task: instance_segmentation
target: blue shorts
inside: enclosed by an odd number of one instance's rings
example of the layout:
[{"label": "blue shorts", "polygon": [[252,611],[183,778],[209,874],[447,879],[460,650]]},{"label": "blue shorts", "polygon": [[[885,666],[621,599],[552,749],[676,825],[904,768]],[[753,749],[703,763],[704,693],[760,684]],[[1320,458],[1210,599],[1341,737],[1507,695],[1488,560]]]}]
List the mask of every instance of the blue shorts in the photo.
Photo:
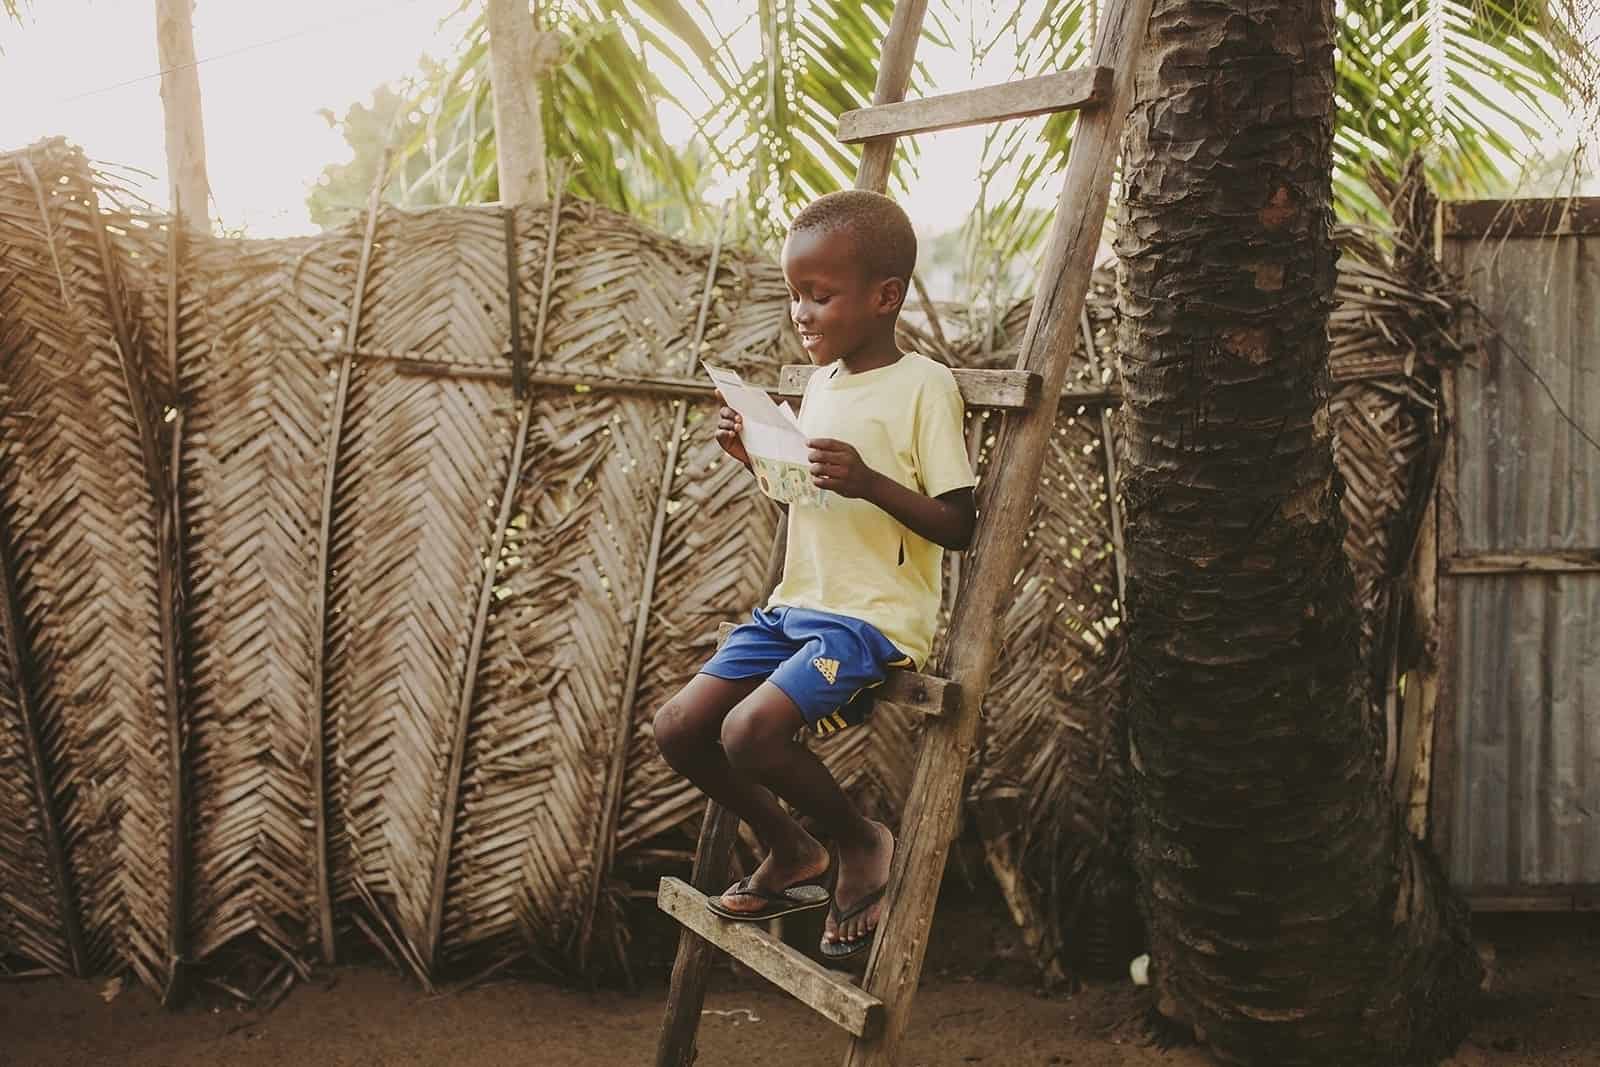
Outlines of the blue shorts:
[{"label": "blue shorts", "polygon": [[871,690],[882,683],[890,669],[910,668],[914,662],[872,625],[851,617],[806,609],[777,606],[769,610],[752,610],[752,621],[736,627],[709,661],[701,669],[701,673],[730,681],[764,676],[795,702],[809,727],[820,737],[862,722],[871,708]]}]

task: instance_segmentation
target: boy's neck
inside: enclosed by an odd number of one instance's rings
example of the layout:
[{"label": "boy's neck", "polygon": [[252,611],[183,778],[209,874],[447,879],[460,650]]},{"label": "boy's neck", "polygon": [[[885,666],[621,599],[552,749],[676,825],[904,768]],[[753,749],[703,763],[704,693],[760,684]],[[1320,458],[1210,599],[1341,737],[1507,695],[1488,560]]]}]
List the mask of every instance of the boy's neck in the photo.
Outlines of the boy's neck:
[{"label": "boy's neck", "polygon": [[892,328],[889,333],[866,344],[854,352],[839,358],[838,363],[842,365],[846,373],[852,374],[863,373],[891,365],[899,361],[903,355],[896,343]]}]

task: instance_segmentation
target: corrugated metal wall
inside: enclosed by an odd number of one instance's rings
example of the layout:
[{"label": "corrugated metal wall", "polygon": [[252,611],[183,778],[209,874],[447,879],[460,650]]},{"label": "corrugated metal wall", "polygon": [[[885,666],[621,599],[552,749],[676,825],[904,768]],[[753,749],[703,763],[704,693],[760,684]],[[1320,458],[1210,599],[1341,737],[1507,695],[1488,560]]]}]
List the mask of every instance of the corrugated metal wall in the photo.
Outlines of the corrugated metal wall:
[{"label": "corrugated metal wall", "polygon": [[1446,227],[1445,259],[1462,273],[1494,332],[1474,363],[1456,372],[1456,456],[1454,484],[1444,484],[1443,504],[1456,522],[1455,566],[1448,559],[1439,594],[1455,618],[1454,654],[1442,669],[1452,675],[1454,700],[1451,789],[1446,861],[1454,882],[1469,891],[1600,884],[1600,571],[1593,561],[1600,544],[1600,447],[1585,437],[1600,440],[1600,226],[1573,229],[1571,210],[1553,235],[1504,215],[1484,233]]}]

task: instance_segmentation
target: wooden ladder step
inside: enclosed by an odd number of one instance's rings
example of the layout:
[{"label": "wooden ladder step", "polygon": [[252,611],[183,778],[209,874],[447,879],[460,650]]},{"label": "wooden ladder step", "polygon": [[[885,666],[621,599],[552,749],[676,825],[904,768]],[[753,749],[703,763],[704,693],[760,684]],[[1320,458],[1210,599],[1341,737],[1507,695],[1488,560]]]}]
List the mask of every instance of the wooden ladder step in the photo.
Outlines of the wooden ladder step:
[{"label": "wooden ladder step", "polygon": [[838,123],[838,139],[845,143],[856,143],[884,137],[909,135],[1088,107],[1106,99],[1111,91],[1113,73],[1109,68],[1096,66],[1076,69],[992,86],[843,112]]},{"label": "wooden ladder step", "polygon": [[[894,704],[927,716],[945,716],[954,714],[960,703],[960,688],[949,680],[937,676],[920,674],[905,670],[891,670],[883,683],[876,691],[877,702]],[[721,645],[735,628],[734,624],[725,622],[718,625],[717,645]]]},{"label": "wooden ladder step", "polygon": [[[1016,370],[952,369],[952,374],[967,406],[1006,409],[1029,409],[1037,403],[1042,387],[1042,378],[1037,372]],[[783,365],[780,372],[778,392],[783,397],[798,397],[803,395],[805,387],[811,376],[820,368],[812,364]]]},{"label": "wooden ladder step", "polygon": [[658,894],[658,906],[682,925],[774,983],[779,988],[854,1035],[867,1038],[875,1037],[885,1018],[881,1001],[862,990],[845,974],[829,970],[767,932],[760,923],[726,921],[707,910],[706,896],[676,877],[662,877]]}]

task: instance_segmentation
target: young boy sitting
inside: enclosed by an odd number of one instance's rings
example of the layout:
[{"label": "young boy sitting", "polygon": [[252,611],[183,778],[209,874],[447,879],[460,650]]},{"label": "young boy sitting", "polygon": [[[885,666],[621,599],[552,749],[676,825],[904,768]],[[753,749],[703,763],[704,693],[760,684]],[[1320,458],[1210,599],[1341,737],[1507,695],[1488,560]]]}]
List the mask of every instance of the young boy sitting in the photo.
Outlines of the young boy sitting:
[{"label": "young boy sitting", "polygon": [[[921,666],[929,653],[940,602],[942,550],[967,548],[975,528],[974,480],[964,446],[962,400],[950,370],[933,360],[898,350],[894,330],[915,264],[916,240],[907,216],[889,197],[847,190],[817,199],[793,220],[781,255],[792,317],[816,370],[806,387],[799,416],[816,485],[834,494],[824,507],[790,505],[784,575],[768,600],[654,716],[655,739],[667,763],[748,824],[769,853],[754,873],[707,903],[727,919],[755,921],[831,903],[820,951],[837,960],[864,952],[877,927],[895,843],[890,828],[860,815],[816,755],[796,739],[803,726],[822,737],[861,722],[888,669]],[[749,468],[737,413],[723,406],[716,435],[724,451]],[[784,810],[777,797],[813,818],[833,842],[837,857]]]}]

